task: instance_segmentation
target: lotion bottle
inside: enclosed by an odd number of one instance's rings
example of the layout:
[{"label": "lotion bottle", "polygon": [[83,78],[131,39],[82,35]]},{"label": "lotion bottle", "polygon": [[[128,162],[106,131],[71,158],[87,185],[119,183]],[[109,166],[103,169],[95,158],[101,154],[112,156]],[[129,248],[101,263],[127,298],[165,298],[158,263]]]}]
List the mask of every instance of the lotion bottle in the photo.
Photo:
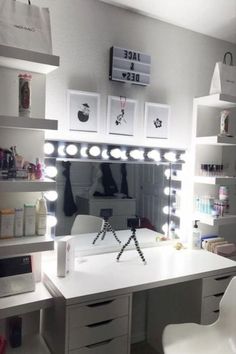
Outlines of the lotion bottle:
[{"label": "lotion bottle", "polygon": [[38,235],[42,235],[42,236],[46,234],[47,222],[47,207],[46,200],[42,194],[42,197],[37,201],[36,210],[36,234]]},{"label": "lotion bottle", "polygon": [[201,232],[199,228],[198,227],[198,221],[200,220],[196,220],[195,219],[193,228],[192,233],[191,248],[194,249],[201,249]]}]

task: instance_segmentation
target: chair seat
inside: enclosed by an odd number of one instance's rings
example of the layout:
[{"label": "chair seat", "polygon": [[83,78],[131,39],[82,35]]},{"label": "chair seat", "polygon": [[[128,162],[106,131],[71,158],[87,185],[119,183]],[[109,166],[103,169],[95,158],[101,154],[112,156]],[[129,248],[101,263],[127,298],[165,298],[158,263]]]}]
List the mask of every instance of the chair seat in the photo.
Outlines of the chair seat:
[{"label": "chair seat", "polygon": [[217,326],[216,324],[212,325],[200,325],[192,323],[185,324],[167,325],[164,330],[163,337],[163,345],[165,354],[232,354],[236,354],[236,343],[233,338],[228,337],[221,327]]}]

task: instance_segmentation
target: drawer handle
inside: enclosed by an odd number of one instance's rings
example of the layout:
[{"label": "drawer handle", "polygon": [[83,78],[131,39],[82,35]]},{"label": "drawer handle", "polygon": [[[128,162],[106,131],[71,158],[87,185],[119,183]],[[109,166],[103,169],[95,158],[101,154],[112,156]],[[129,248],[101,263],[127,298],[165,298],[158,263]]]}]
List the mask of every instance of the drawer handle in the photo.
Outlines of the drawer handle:
[{"label": "drawer handle", "polygon": [[110,339],[97,343],[85,346],[88,348],[88,349],[101,346],[109,343],[114,339]]},{"label": "drawer handle", "polygon": [[216,278],[215,279],[216,281],[225,280],[231,278],[231,275],[227,276],[224,276]]},{"label": "drawer handle", "polygon": [[111,320],[107,320],[93,324],[87,325],[87,327],[94,328],[92,327],[96,327],[107,324],[113,321],[113,319],[109,319]]},{"label": "drawer handle", "polygon": [[106,301],[105,301],[97,303],[87,305],[87,307],[97,307],[109,304],[113,302],[115,300],[108,300]]},{"label": "drawer handle", "polygon": [[225,294],[224,293],[220,293],[218,294],[212,295],[217,298],[217,297],[221,297]]},{"label": "drawer handle", "polygon": [[219,313],[220,310],[214,310],[216,311],[212,311],[215,313]]}]

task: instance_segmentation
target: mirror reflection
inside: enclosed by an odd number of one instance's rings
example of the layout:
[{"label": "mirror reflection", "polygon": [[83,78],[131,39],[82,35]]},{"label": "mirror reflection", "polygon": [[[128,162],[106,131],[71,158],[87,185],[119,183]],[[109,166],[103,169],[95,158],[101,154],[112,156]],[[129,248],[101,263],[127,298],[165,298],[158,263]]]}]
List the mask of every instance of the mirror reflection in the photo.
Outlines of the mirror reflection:
[{"label": "mirror reflection", "polygon": [[141,226],[158,232],[163,234],[163,225],[170,222],[170,215],[169,215],[171,199],[169,194],[164,192],[164,190],[170,188],[171,182],[167,177],[166,171],[170,169],[170,165],[119,163],[72,161],[57,161],[58,174],[57,175],[57,185],[58,197],[56,211],[58,222],[56,229],[56,235],[65,235],[70,234],[74,219],[77,214],[87,214],[97,216],[101,216],[101,210],[108,209],[112,212],[109,222],[114,230],[122,230],[127,229],[127,219],[135,217],[139,217],[141,221]]}]

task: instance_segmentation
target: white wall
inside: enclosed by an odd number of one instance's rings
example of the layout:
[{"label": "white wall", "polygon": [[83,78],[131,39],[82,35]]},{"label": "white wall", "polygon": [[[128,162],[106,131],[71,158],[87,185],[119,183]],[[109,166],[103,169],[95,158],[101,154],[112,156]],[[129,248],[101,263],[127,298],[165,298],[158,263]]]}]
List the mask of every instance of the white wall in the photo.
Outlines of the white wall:
[{"label": "white wall", "polygon": [[[236,55],[236,46],[229,43],[218,40],[122,9],[101,2],[97,0],[53,0],[34,0],[34,3],[40,6],[46,6],[50,7],[54,55],[59,55],[61,59],[61,64],[59,69],[47,76],[47,85],[46,110],[48,118],[54,118],[59,120],[59,133],[48,133],[47,137],[75,140],[122,142],[129,144],[153,145],[162,146],[189,147],[190,141],[192,106],[192,97],[207,95],[209,90],[210,81],[215,62],[221,60],[225,51],[230,50]],[[109,61],[109,48],[114,45],[137,50],[150,54],[152,58],[151,77],[151,85],[147,88],[131,85],[108,81]],[[97,92],[101,94],[101,135],[69,131],[69,122],[67,116],[66,89],[72,89]],[[135,138],[112,136],[105,135],[107,95],[124,95],[130,98],[137,99],[139,104]],[[171,104],[170,141],[154,139],[143,140],[143,110],[145,101]]]}]

